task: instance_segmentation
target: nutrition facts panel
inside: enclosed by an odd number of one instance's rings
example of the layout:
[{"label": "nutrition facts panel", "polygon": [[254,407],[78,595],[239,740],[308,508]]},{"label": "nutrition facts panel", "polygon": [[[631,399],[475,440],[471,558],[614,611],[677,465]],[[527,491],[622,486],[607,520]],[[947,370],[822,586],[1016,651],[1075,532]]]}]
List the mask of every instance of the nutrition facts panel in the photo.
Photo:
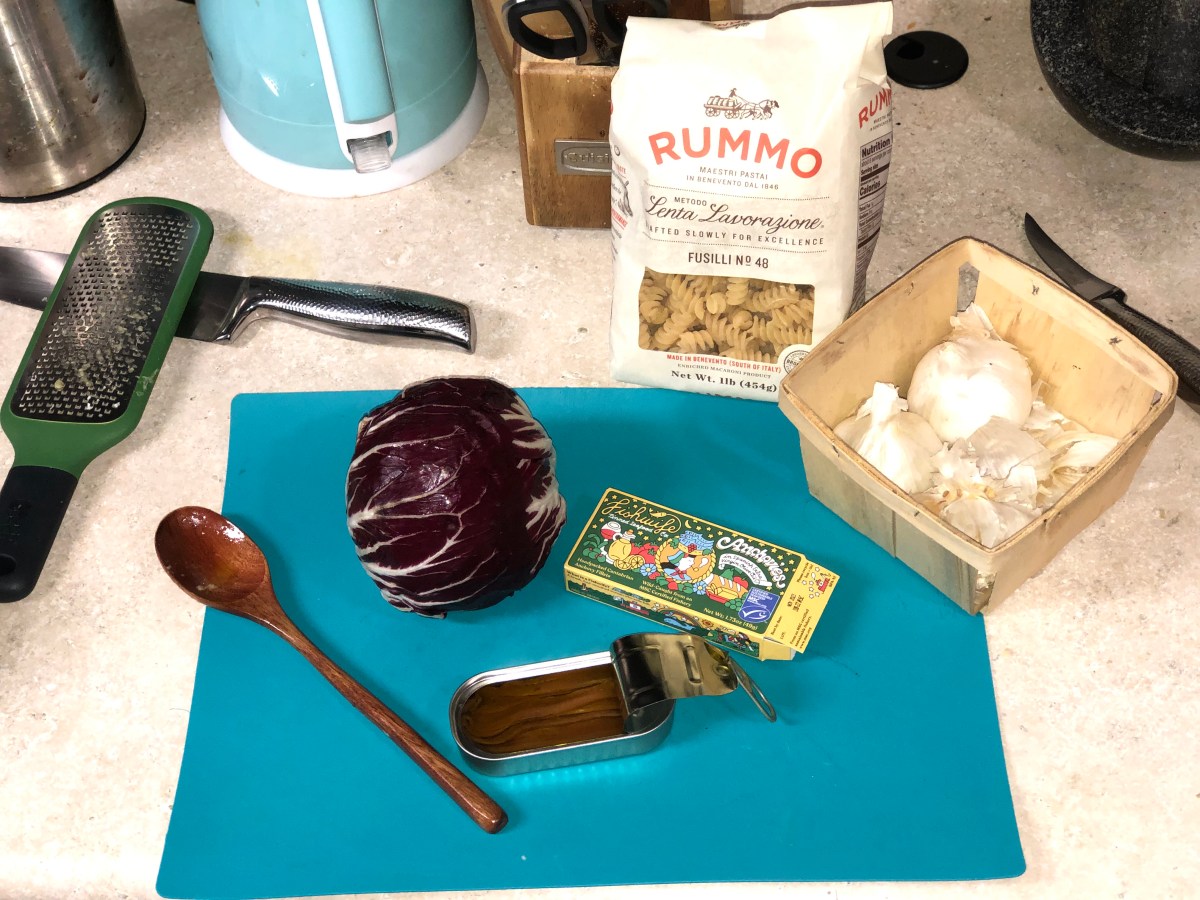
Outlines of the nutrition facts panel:
[{"label": "nutrition facts panel", "polygon": [[856,259],[851,311],[857,310],[865,301],[865,278],[868,264],[873,252],[881,225],[885,192],[890,161],[892,137],[888,133],[860,147],[860,159],[858,205],[858,222],[856,246]]}]

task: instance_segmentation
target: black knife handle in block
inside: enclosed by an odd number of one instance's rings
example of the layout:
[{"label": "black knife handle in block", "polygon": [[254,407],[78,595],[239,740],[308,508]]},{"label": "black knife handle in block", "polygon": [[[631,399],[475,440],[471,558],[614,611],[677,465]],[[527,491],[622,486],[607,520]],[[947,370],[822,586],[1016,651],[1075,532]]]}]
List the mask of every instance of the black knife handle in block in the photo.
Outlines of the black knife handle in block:
[{"label": "black knife handle in block", "polygon": [[474,351],[474,325],[470,307],[457,301],[421,292],[383,286],[251,277],[245,280],[239,296],[228,313],[218,340],[233,340],[249,322],[266,317],[279,318],[337,335],[379,340],[401,337],[446,343],[469,352]]},{"label": "black knife handle in block", "polygon": [[[639,6],[632,6],[629,0],[591,0],[592,17],[601,34],[617,47],[622,44],[626,36],[628,15],[645,16],[659,18],[669,17],[670,11],[670,0],[643,0]],[[613,6],[622,7],[614,11]]]},{"label": "black knife handle in block", "polygon": [[1104,297],[1091,301],[1107,315],[1120,324],[1162,358],[1177,374],[1181,383],[1195,392],[1200,393],[1200,349],[1167,327],[1114,298]]},{"label": "black knife handle in block", "polygon": [[0,602],[10,602],[24,599],[34,590],[77,484],[77,477],[59,469],[37,466],[17,466],[11,469],[0,491]]},{"label": "black knife handle in block", "polygon": [[[584,56],[590,45],[586,15],[578,0],[507,0],[502,9],[509,32],[515,42],[526,50],[538,56],[549,59],[566,59]],[[531,16],[540,13],[555,13],[561,16],[571,32],[570,37],[558,38],[547,37],[535,31],[524,21],[526,16]]]}]

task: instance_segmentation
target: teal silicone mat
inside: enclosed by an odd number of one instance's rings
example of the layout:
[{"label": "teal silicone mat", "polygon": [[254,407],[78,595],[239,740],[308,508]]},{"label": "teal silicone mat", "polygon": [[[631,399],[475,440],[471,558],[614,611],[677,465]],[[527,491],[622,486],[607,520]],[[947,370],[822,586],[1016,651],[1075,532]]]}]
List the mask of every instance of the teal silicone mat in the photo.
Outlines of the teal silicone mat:
[{"label": "teal silicone mat", "polygon": [[569,520],[545,568],[529,587],[491,609],[433,620],[395,611],[379,595],[357,561],[345,524],[344,483],[359,418],[392,392],[248,395],[235,398],[224,509],[267,553],[282,604],[314,641],[458,764],[448,724],[448,700],[462,680],[487,669],[603,650],[618,636],[657,627],[634,616],[564,592],[562,563],[604,488],[612,486],[799,550],[842,576],[806,653],[790,661],[744,662],[779,712],[779,722],[767,723],[742,693],[679,702],[671,734],[659,749],[641,756],[506,778],[473,775],[507,810],[511,822],[499,835],[486,835],[280,638],[245,620],[207,610],[180,777],[158,880],[159,893],[172,898],[240,898],[394,891],[433,891],[678,882],[939,880],[1011,878],[1024,870],[1001,745],[983,619],[970,616],[807,495],[795,430],[778,409],[768,404],[646,389],[525,389],[520,392],[554,440]]}]

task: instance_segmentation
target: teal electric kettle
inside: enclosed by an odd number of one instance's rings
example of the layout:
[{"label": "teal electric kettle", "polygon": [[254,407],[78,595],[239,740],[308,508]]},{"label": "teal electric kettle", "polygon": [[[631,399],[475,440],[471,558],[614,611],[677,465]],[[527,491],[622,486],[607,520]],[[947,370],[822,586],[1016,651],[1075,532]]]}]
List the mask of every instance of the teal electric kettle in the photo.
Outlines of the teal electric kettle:
[{"label": "teal electric kettle", "polygon": [[478,58],[471,0],[196,0],[200,23],[221,105],[220,132],[228,152],[252,175],[285,191],[324,197],[360,196],[390,190],[423,178],[459,155],[478,132],[487,108],[487,87]]}]

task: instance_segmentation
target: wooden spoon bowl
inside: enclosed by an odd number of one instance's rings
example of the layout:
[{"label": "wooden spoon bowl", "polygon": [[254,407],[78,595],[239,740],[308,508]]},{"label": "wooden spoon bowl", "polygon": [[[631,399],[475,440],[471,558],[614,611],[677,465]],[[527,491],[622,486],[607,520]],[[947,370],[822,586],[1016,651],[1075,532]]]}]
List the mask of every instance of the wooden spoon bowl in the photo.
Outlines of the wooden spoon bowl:
[{"label": "wooden spoon bowl", "polygon": [[156,533],[155,541],[158,558],[172,580],[192,597],[210,606],[241,615],[242,610],[233,608],[257,591],[270,578],[268,564],[260,548],[230,521],[208,509],[193,506],[177,509],[162,520]]},{"label": "wooden spoon bowl", "polygon": [[311,664],[361,712],[389,736],[407,754],[484,830],[492,834],[504,828],[508,817],[496,802],[447,760],[404,721],[334,663],[302,633],[281,608],[274,592],[266,559],[259,547],[239,528],[217,512],[201,507],[189,506],[170,512],[159,525],[155,537],[156,552],[165,571],[182,590],[207,606],[252,620],[276,632],[306,657]]}]

